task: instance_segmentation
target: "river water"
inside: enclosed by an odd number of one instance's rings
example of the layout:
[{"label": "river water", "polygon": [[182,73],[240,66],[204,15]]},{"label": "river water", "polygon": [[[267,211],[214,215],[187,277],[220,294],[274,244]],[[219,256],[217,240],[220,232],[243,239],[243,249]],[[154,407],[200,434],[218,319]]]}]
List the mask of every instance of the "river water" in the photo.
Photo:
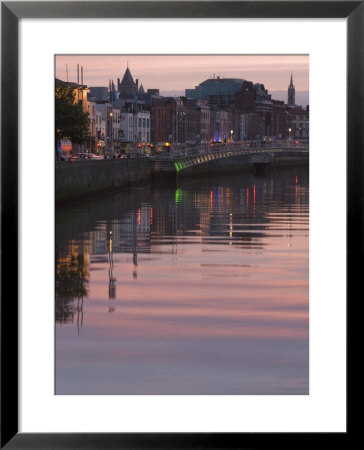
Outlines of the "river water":
[{"label": "river water", "polygon": [[56,394],[268,394],[308,394],[309,363],[308,241],[309,207],[308,169],[299,168],[258,176],[242,174],[183,182],[175,186],[148,186],[129,189],[57,208],[56,215],[56,300],[55,304],[56,334]]}]

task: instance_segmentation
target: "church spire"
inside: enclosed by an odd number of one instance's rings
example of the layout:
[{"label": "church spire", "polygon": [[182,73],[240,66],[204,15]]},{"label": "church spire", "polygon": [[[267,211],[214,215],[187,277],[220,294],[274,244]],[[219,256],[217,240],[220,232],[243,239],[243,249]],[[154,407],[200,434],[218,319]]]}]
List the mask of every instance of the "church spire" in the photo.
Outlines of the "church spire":
[{"label": "church spire", "polygon": [[122,94],[123,98],[133,98],[138,89],[137,84],[134,80],[130,71],[129,66],[127,66],[123,77],[119,85],[119,90],[120,94]]},{"label": "church spire", "polygon": [[288,106],[294,106],[295,104],[295,87],[293,84],[293,76],[291,71],[291,76],[290,83],[288,89],[288,103],[287,101]]}]

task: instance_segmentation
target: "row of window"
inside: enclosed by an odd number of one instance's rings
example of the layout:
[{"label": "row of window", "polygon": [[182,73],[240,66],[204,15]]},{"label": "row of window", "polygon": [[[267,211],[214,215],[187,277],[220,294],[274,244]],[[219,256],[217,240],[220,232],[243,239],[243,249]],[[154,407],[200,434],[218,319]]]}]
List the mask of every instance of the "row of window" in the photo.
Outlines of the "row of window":
[{"label": "row of window", "polygon": [[[120,136],[119,134],[119,130],[117,130],[113,129],[113,133],[112,136],[114,141],[118,141],[120,137],[124,138],[125,137],[129,140],[128,141],[132,142],[134,139],[133,131],[131,130],[128,131],[128,135],[127,136]],[[137,135],[136,135],[138,139],[138,142],[150,142],[150,133],[148,130],[147,132],[143,131],[139,131]],[[103,134],[104,130],[100,130],[99,132],[98,130],[98,138],[101,138],[102,133]]]},{"label": "row of window", "polygon": [[148,118],[143,118],[139,117],[138,120],[138,127],[141,128],[150,128],[150,119]]}]

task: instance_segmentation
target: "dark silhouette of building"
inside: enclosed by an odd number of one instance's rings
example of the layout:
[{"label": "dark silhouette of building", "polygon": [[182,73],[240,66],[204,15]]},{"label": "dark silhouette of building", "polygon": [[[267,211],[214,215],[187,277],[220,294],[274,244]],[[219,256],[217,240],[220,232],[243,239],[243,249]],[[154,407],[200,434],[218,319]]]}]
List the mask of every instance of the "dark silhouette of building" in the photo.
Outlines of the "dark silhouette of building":
[{"label": "dark silhouette of building", "polygon": [[273,100],[273,107],[272,130],[272,136],[278,139],[286,139],[287,135],[288,128],[287,123],[287,114],[285,106],[283,101]]},{"label": "dark silhouette of building", "polygon": [[253,111],[256,97],[256,91],[252,82],[248,81],[243,81],[242,89],[236,92],[234,98],[235,109],[243,113],[248,113]]},{"label": "dark silhouette of building", "polygon": [[[138,85],[138,81],[137,79],[134,83],[134,80],[129,69],[129,67],[127,67],[127,68],[121,81],[121,83],[119,78],[118,77],[117,83],[117,87],[120,94],[120,98],[129,99],[134,98],[135,95],[137,95],[139,90]],[[143,91],[144,93],[144,88]]]},{"label": "dark silhouette of building", "polygon": [[236,92],[241,90],[245,81],[244,79],[226,78],[220,78],[220,76],[215,77],[205,80],[193,89],[186,89],[186,96],[188,99],[203,100],[207,100],[211,105],[226,106],[231,106],[234,102]]},{"label": "dark silhouette of building", "polygon": [[309,105],[305,109],[296,105],[295,107],[287,107],[287,113],[288,111],[287,120],[287,126],[290,131],[289,133],[289,137],[295,140],[307,142],[309,141]]},{"label": "dark silhouette of building", "polygon": [[288,106],[295,106],[295,88],[293,84],[293,79],[292,74],[291,72],[290,86],[289,84],[288,91],[288,103],[287,101]]}]

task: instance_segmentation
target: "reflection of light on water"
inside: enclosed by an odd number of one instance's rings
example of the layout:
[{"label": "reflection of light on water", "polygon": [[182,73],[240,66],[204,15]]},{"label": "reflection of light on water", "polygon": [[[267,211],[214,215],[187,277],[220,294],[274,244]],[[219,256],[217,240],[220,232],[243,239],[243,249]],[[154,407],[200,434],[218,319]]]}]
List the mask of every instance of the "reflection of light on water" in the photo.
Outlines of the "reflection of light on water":
[{"label": "reflection of light on water", "polygon": [[[232,238],[233,234],[233,224],[232,213],[230,213],[229,224],[229,237]],[[229,241],[229,245],[232,245],[232,243],[233,242]]]},{"label": "reflection of light on water", "polygon": [[[109,234],[109,265],[108,274],[109,278],[108,293],[108,297],[111,301],[111,299],[115,299],[116,295],[116,279],[113,275],[114,262],[113,261],[113,245],[112,232],[110,229]],[[112,307],[109,307],[109,313],[113,312],[116,309]]]},{"label": "reflection of light on water", "polygon": [[254,183],[253,190],[253,218],[256,218],[256,186]]},{"label": "reflection of light on water", "polygon": [[182,189],[178,188],[175,191],[175,203],[177,204],[181,202],[182,200]]},{"label": "reflection of light on water", "polygon": [[76,306],[77,314],[77,324],[78,336],[80,333],[80,328],[82,328],[83,324],[83,297],[77,299],[77,308]]},{"label": "reflection of light on water", "polygon": [[[302,394],[308,391],[308,280],[307,275],[308,251],[308,191],[306,180],[299,179],[298,190],[294,172],[288,180],[275,175],[275,183],[268,177],[222,178],[221,186],[206,180],[180,188],[157,188],[137,200],[114,197],[100,209],[98,223],[92,222],[82,235],[88,241],[91,264],[89,297],[83,305],[87,314],[81,337],[90,350],[86,355],[81,353],[70,337],[69,328],[76,337],[75,324],[57,328],[57,362],[64,365],[57,373],[56,381],[59,392],[67,391],[67,386],[77,386],[78,393],[139,394],[177,393],[210,394]],[[88,366],[89,373],[84,382],[80,381],[82,368]],[[78,325],[81,329],[83,312],[80,300]],[[67,380],[61,378],[67,365]],[[109,284],[108,296],[105,288],[108,280]],[[116,299],[116,278],[119,285]],[[96,216],[94,207],[88,211]],[[140,377],[141,371],[149,376]],[[138,273],[138,262],[142,272]]]}]

